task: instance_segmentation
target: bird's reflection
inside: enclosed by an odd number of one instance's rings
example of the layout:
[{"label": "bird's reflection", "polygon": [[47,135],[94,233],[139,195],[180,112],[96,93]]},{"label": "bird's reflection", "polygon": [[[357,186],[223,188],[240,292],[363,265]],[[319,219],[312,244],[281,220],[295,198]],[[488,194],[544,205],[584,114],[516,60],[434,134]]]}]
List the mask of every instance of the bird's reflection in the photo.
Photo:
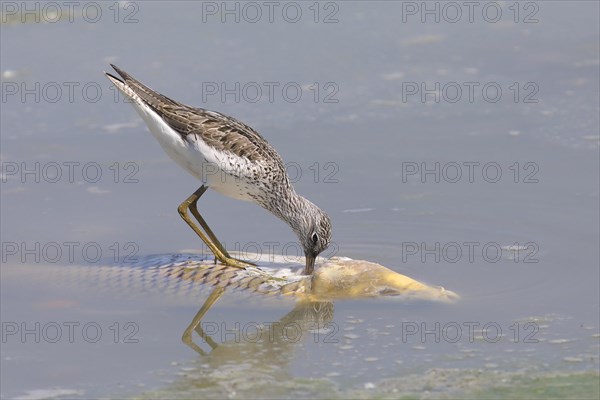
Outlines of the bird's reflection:
[{"label": "bird's reflection", "polygon": [[[326,341],[327,336],[338,331],[333,323],[334,306],[333,302],[299,301],[294,308],[277,322],[259,325],[254,323],[251,333],[246,332],[241,335],[233,335],[235,339],[221,343],[217,343],[208,332],[210,325],[203,326],[202,319],[210,309],[225,292],[225,288],[217,287],[209,296],[183,334],[182,341],[200,355],[210,355],[213,360],[219,359],[219,363],[225,363],[229,361],[248,361],[249,355],[255,361],[259,360],[264,362],[273,363],[277,357],[281,361],[293,350],[294,346],[309,337]],[[193,341],[194,331],[198,334],[211,349],[207,352]]]}]

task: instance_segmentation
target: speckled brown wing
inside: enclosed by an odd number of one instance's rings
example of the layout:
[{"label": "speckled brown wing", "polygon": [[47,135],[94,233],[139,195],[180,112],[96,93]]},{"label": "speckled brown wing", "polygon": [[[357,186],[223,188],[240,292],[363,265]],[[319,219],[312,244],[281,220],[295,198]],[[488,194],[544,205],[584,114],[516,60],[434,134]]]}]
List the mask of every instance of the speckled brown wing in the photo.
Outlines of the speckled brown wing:
[{"label": "speckled brown wing", "polygon": [[283,164],[280,157],[277,153],[260,134],[250,127],[228,116],[215,112],[183,105],[176,105],[164,104],[156,111],[172,128],[185,137],[192,135],[197,136],[207,144],[219,151],[227,151],[255,162],[263,161]]},{"label": "speckled brown wing", "polygon": [[139,82],[126,72],[111,64],[111,65],[123,79],[125,83],[140,99],[154,110],[166,123],[183,137],[187,138],[191,135],[196,136],[216,150],[229,152],[255,162],[260,161],[277,164],[283,167],[283,162],[278,154],[258,132],[240,121],[217,112],[188,106],[171,99],[153,90]]}]

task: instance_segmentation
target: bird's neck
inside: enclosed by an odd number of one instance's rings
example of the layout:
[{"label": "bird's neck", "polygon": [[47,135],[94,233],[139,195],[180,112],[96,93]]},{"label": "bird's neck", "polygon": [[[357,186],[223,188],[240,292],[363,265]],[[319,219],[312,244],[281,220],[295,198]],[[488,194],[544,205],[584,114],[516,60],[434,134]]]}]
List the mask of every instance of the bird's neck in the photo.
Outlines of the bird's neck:
[{"label": "bird's neck", "polygon": [[271,207],[267,207],[271,212],[289,225],[298,237],[304,225],[308,224],[308,216],[312,214],[312,209],[316,206],[308,200],[295,192],[294,188],[289,188],[291,189],[273,198],[270,204]]}]

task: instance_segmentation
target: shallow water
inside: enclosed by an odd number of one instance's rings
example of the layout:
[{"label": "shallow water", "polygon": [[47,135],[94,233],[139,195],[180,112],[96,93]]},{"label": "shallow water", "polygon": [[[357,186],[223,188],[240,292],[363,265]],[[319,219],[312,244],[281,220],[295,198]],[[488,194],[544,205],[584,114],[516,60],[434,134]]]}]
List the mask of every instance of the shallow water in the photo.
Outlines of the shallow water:
[{"label": "shallow water", "polygon": [[[152,2],[121,9],[104,5],[101,19],[91,24],[76,7],[73,21],[2,23],[1,210],[2,398],[77,397],[222,397],[368,397],[537,396],[541,387],[549,388],[549,396],[597,397],[599,360],[599,195],[598,4],[594,2],[537,2],[536,24],[521,21],[535,8],[521,9],[517,24],[510,3],[501,3],[504,19],[492,24],[476,13],[474,22],[421,21],[418,15],[403,15],[403,3],[358,1],[320,9],[319,22],[334,10],[338,23],[315,23],[309,3],[301,3],[303,18],[293,25],[276,13],[274,22],[239,23],[204,14],[202,4]],[[372,300],[335,301],[330,330],[306,331],[299,340],[255,342],[250,335],[258,324],[278,322],[295,307],[289,300],[226,295],[211,308],[204,321],[219,328],[213,339],[224,344],[203,356],[181,343],[181,335],[210,292],[200,287],[183,296],[138,290],[134,276],[116,286],[94,277],[66,282],[47,271],[86,271],[106,262],[132,264],[141,256],[200,250],[199,241],[178,216],[175,208],[199,185],[164,154],[130,106],[117,99],[102,73],[111,61],[173,99],[237,116],[261,132],[286,160],[298,191],[330,213],[334,226],[334,246],[326,253],[373,261],[426,283],[441,285],[462,295],[458,304]],[[200,210],[228,248],[296,255],[295,238],[289,228],[260,208],[209,192],[200,201]],[[277,90],[271,103],[266,95],[252,103],[253,92],[240,93],[240,101],[205,91],[224,82],[228,85],[272,82],[302,85],[303,97],[294,103]],[[406,94],[409,85],[426,81],[429,87],[459,82],[464,96],[452,104],[451,84],[439,100]],[[464,82],[493,83],[504,91],[499,102],[487,101],[479,90],[469,103]],[[422,170],[440,165],[440,180]],[[54,324],[61,326],[62,336],[52,344]],[[99,340],[92,344],[96,325],[103,329]],[[196,335],[194,339],[207,353],[211,348]],[[55,83],[64,90],[53,103]],[[22,99],[22,84],[34,91]],[[87,337],[78,329],[91,322]],[[454,184],[457,164],[463,176]],[[129,12],[137,22],[123,23]],[[102,90],[97,102],[92,88]],[[76,87],[70,100],[67,85]],[[503,175],[493,184],[498,168]],[[56,162],[62,176],[56,180]]]}]

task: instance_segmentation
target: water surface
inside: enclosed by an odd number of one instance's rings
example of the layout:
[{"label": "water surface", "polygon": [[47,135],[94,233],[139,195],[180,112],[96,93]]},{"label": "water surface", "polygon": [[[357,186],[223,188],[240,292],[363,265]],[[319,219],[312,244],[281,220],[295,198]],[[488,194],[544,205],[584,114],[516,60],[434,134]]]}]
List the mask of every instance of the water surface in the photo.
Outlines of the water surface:
[{"label": "water surface", "polygon": [[[474,22],[440,23],[403,13],[403,2],[336,2],[337,8],[322,9],[316,24],[309,3],[300,3],[304,17],[292,24],[277,13],[273,22],[222,21],[194,2],[140,2],[133,8],[104,6],[101,19],[89,23],[77,8],[72,23],[67,17],[55,23],[7,21],[1,25],[1,65],[3,89],[1,128],[2,162],[1,229],[3,248],[1,305],[3,329],[41,326],[39,344],[34,334],[5,336],[2,343],[2,398],[130,396],[333,397],[434,397],[471,396],[529,397],[550,385],[549,396],[597,397],[599,360],[599,195],[598,2],[537,2],[536,22],[524,23],[525,8],[515,24],[510,3],[500,3],[504,18],[493,24],[476,14]],[[176,213],[176,208],[199,184],[167,158],[129,105],[116,98],[102,72],[112,62],[173,99],[233,115],[259,130],[280,153],[296,177],[296,189],[328,212],[334,224],[334,245],[329,253],[377,262],[416,279],[444,286],[462,295],[458,304],[354,300],[334,302],[333,331],[310,332],[293,342],[236,340],[236,330],[279,321],[295,307],[291,302],[229,296],[220,299],[205,317],[225,330],[214,339],[225,344],[202,356],[181,343],[181,334],[210,292],[199,288],[182,297],[154,291],[139,294],[135,285],[104,285],[101,278],[83,277],[73,285],[40,272],[53,268],[77,271],[109,262],[132,262],[128,257],[202,250],[198,240]],[[228,248],[294,253],[296,240],[289,228],[259,207],[207,192],[199,207]],[[206,94],[214,84],[235,88],[236,83],[299,85],[304,96],[294,103],[279,90],[254,102],[253,94],[224,97]],[[454,103],[452,88],[470,83],[500,86],[503,96],[494,103],[477,89],[472,103],[464,95]],[[103,331],[95,344],[79,332],[70,343],[64,323],[96,323]],[[439,97],[406,94],[413,83],[443,90]],[[408,174],[407,167],[434,168],[437,162],[447,175]],[[63,326],[63,337],[51,344],[49,322]],[[34,95],[8,94],[15,86],[33,88]],[[497,183],[492,170],[481,171],[488,163],[502,171]],[[54,179],[52,162],[63,166],[61,179]],[[103,251],[101,259],[81,251],[85,247]],[[64,89],[56,102],[51,91],[55,84]],[[455,165],[460,166],[463,177],[453,184]],[[337,23],[321,22],[334,9]],[[195,339],[207,353],[211,348],[196,335]],[[39,177],[20,171],[35,169],[39,162]],[[475,166],[472,182],[468,179],[468,164]],[[76,250],[70,258],[67,243],[76,243]],[[55,260],[53,242],[63,251]],[[132,10],[137,21],[123,22]],[[463,335],[454,342],[455,326]],[[504,248],[498,259],[492,251]],[[73,180],[66,165],[73,165]]]}]

